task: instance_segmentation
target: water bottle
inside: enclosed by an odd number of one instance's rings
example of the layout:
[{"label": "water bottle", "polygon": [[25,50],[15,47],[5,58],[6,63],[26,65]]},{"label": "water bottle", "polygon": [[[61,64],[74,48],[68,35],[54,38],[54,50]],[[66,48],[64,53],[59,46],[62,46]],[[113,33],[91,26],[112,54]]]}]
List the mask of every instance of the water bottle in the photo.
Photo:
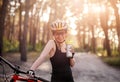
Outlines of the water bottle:
[{"label": "water bottle", "polygon": [[72,51],[71,53],[72,46],[72,42],[71,41],[67,41],[66,46],[66,56],[68,57],[72,57]]}]

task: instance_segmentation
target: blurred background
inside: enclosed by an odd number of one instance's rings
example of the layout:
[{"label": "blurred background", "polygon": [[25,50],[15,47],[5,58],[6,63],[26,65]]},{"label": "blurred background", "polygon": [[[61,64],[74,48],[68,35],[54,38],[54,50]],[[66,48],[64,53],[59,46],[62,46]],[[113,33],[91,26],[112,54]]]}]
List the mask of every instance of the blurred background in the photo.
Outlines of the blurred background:
[{"label": "blurred background", "polygon": [[102,57],[106,62],[112,65],[119,66],[120,68],[120,0],[0,0],[0,56],[4,56],[4,54],[15,53],[19,54],[20,61],[22,61],[26,62],[28,58],[27,59],[27,54],[30,52],[40,52],[43,48],[47,41],[52,38],[52,35],[50,29],[50,24],[57,19],[61,19],[66,21],[68,23],[69,31],[69,35],[72,41],[75,48],[76,52],[89,52],[94,53],[98,56]]}]

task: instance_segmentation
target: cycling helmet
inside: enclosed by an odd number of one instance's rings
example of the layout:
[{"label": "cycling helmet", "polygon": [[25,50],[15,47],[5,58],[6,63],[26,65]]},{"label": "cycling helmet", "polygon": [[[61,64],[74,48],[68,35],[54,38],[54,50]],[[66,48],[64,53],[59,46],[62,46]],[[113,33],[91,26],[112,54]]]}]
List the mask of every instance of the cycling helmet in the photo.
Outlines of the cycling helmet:
[{"label": "cycling helmet", "polygon": [[63,30],[67,30],[67,23],[64,21],[57,19],[56,21],[51,24],[51,30],[54,31]]}]

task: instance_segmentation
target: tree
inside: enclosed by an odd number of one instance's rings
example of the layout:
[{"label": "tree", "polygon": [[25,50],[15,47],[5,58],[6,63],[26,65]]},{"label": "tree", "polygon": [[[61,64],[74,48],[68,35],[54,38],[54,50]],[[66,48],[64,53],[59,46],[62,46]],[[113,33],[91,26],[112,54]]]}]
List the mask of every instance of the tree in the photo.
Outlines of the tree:
[{"label": "tree", "polygon": [[105,46],[106,44],[105,48],[107,51],[107,55],[110,56],[111,56],[111,52],[109,40],[108,35],[108,23],[107,25],[108,19],[108,11],[107,4],[105,8],[106,11],[105,12],[101,12],[100,17],[101,26],[102,26],[105,36]]},{"label": "tree", "polygon": [[118,39],[119,44],[118,45],[118,51],[120,54],[120,22],[119,9],[116,4],[117,4],[117,0],[110,0],[110,2],[112,6],[114,9],[116,20],[116,27]]},{"label": "tree", "polygon": [[3,43],[4,31],[5,25],[4,27],[5,21],[5,19],[7,11],[7,6],[9,2],[8,0],[2,0],[3,3],[1,8],[0,9],[0,56],[2,56],[3,52]]},{"label": "tree", "polygon": [[21,55],[21,61],[27,61],[27,32],[28,26],[28,22],[29,14],[28,16],[29,10],[29,0],[26,0],[25,3],[25,13],[26,11],[24,19],[24,24],[23,31],[21,35],[21,41],[20,39],[21,48],[20,46],[21,50],[20,48],[21,52],[20,51]]}]

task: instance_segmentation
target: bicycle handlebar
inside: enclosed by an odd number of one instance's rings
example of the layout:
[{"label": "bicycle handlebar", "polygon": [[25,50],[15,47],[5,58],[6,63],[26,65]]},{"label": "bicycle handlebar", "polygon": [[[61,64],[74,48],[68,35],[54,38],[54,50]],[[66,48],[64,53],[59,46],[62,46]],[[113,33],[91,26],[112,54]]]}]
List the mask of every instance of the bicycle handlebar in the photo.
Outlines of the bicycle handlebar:
[{"label": "bicycle handlebar", "polygon": [[2,57],[0,55],[0,61],[3,61],[5,63],[11,68],[18,73],[21,73],[26,74],[26,73],[22,71],[12,64],[8,61]]},{"label": "bicycle handlebar", "polygon": [[[5,63],[17,73],[25,74],[29,74],[28,73],[21,70],[19,68],[12,64],[8,61],[2,57],[0,55],[0,61],[3,61]],[[44,82],[50,82],[40,77],[34,76],[34,78],[40,80]]]}]

